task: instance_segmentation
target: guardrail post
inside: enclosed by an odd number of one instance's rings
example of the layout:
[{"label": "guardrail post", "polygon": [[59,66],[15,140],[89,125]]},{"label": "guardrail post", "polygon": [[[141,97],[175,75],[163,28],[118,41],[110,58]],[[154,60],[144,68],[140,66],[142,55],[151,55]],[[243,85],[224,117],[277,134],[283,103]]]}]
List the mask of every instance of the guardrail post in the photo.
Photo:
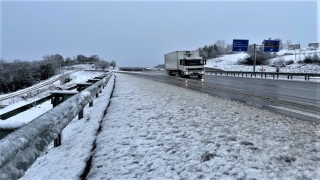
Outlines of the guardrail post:
[{"label": "guardrail post", "polygon": [[[78,93],[77,92],[65,91],[58,91],[54,92],[51,92],[53,100],[53,107],[57,106],[58,105],[64,101],[68,99],[74,95]],[[54,141],[54,147],[57,147],[61,145],[61,139],[62,141],[61,135],[60,133]]]},{"label": "guardrail post", "polygon": [[62,138],[60,133],[55,140],[54,138],[54,147],[57,147],[61,145],[62,143],[61,144]]},{"label": "guardrail post", "polygon": [[263,74],[261,74],[261,78],[263,78]]},{"label": "guardrail post", "polygon": [[82,119],[83,117],[84,112],[83,109],[78,113],[78,120]]},{"label": "guardrail post", "polygon": [[265,74],[265,79],[267,76],[267,74]]}]

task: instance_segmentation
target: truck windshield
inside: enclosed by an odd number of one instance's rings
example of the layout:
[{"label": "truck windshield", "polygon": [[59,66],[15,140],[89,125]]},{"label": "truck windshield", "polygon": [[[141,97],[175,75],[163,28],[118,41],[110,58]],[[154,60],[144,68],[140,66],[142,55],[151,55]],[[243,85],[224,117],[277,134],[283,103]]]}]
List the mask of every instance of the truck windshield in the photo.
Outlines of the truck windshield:
[{"label": "truck windshield", "polygon": [[185,60],[185,64],[183,65],[190,66],[204,65],[204,60],[200,59],[201,60],[198,59],[196,60]]}]

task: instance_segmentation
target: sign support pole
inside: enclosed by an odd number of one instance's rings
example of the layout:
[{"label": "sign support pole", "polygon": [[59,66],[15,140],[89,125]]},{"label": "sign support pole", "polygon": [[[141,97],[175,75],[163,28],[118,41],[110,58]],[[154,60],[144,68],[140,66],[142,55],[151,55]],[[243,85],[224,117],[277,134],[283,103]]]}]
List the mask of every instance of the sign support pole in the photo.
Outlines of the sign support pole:
[{"label": "sign support pole", "polygon": [[255,72],[256,60],[256,44],[254,44],[254,61],[253,72]]}]

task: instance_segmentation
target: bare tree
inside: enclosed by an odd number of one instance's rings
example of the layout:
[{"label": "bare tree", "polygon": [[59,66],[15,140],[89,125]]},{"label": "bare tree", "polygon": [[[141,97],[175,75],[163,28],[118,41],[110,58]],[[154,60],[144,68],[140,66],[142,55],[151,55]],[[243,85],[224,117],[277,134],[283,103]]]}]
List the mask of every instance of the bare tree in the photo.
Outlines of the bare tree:
[{"label": "bare tree", "polygon": [[280,38],[277,38],[273,40],[278,40],[279,42],[279,50],[283,50],[284,49],[284,45],[281,39]]},{"label": "bare tree", "polygon": [[0,71],[5,69],[5,65],[3,65],[7,62],[2,58],[0,58]]},{"label": "bare tree", "polygon": [[220,54],[221,55],[222,55],[226,54],[226,50],[227,44],[224,40],[217,40],[215,43],[215,44],[218,48],[218,50]]},{"label": "bare tree", "polygon": [[112,66],[114,68],[117,66],[115,61],[113,59],[110,64],[110,66]]},{"label": "bare tree", "polygon": [[285,46],[286,44],[287,49],[289,50],[290,45],[292,45],[292,44],[291,40],[287,40]]}]

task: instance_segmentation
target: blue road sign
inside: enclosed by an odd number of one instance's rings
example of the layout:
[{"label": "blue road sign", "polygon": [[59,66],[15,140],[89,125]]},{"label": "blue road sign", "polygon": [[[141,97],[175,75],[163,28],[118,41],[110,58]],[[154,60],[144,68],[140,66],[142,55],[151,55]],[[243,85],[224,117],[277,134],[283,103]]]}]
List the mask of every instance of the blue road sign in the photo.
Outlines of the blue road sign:
[{"label": "blue road sign", "polygon": [[233,47],[232,51],[248,51],[249,40],[244,40],[234,39],[233,42]]},{"label": "blue road sign", "polygon": [[280,41],[278,40],[264,40],[264,52],[277,52],[279,51],[279,47]]}]

